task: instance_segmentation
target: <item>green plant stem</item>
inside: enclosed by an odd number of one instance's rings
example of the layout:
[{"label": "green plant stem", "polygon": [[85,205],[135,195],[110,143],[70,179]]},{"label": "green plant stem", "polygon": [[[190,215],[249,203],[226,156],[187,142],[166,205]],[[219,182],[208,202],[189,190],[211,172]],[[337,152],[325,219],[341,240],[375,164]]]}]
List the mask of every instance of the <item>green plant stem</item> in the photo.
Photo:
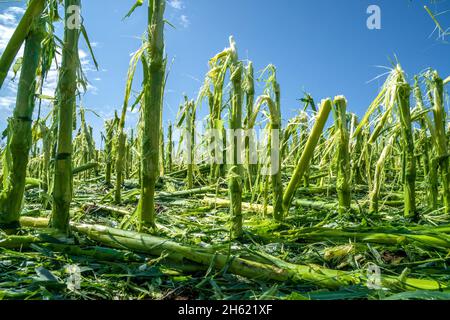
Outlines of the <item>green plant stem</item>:
[{"label": "green plant stem", "polygon": [[27,38],[35,20],[39,18],[44,9],[45,4],[46,0],[31,0],[21,20],[15,30],[12,36],[3,52],[2,56],[0,58],[0,88],[2,88],[4,81],[7,76],[9,70],[20,49],[26,38]]},{"label": "green plant stem", "polygon": [[141,230],[145,226],[151,227],[155,227],[155,216],[156,218],[154,196],[156,183],[159,176],[159,154],[161,110],[163,103],[163,93],[166,63],[164,57],[164,20],[165,0],[151,0],[149,3],[149,40],[151,49],[148,53],[148,58],[144,54],[142,58],[144,69],[144,101],[142,115],[141,168],[141,195],[137,210]]},{"label": "green plant stem", "polygon": [[404,213],[405,217],[415,220],[418,220],[418,213],[416,209],[415,196],[416,165],[416,161],[414,151],[414,141],[412,131],[412,126],[410,110],[410,86],[406,83],[399,83],[398,86],[397,100],[400,116],[402,139],[402,144],[405,169],[404,170],[404,201],[405,199]]},{"label": "green plant stem", "polygon": [[25,45],[23,61],[17,95],[16,105],[14,109],[13,116],[8,123],[8,138],[7,145],[3,154],[3,166],[2,183],[3,189],[0,194],[0,224],[17,224],[23,204],[26,177],[30,151],[32,143],[32,118],[35,105],[36,77],[42,49],[41,43],[44,37],[45,27],[43,19],[40,19],[34,24],[26,41]]},{"label": "green plant stem", "polygon": [[334,101],[335,107],[335,119],[337,135],[337,178],[336,187],[338,195],[339,205],[339,213],[342,214],[350,209],[351,201],[350,172],[349,138],[347,127],[347,115],[346,111],[347,103],[346,99],[342,96],[337,96]]},{"label": "green plant stem", "polygon": [[228,184],[231,204],[230,207],[230,212],[232,223],[232,237],[237,238],[241,237],[243,232],[242,227],[242,186],[243,182],[242,175],[242,166],[240,158],[240,152],[242,128],[242,63],[238,61],[234,40],[230,38],[231,47],[233,51],[233,56],[231,70],[232,75],[231,80],[233,89],[231,107],[230,128],[233,134],[230,138],[231,139],[232,159],[231,167],[229,171]]},{"label": "green plant stem", "polygon": [[436,141],[438,148],[438,162],[441,174],[442,186],[443,193],[442,191],[443,202],[446,214],[450,214],[450,167],[449,165],[450,153],[448,145],[445,126],[446,124],[446,116],[444,106],[444,87],[442,79],[435,73],[434,78],[434,103],[433,112],[435,125]]},{"label": "green plant stem", "polygon": [[[58,117],[59,121],[58,126],[57,149],[55,164],[53,195],[53,203],[52,214],[50,223],[53,228],[65,233],[69,232],[69,213],[73,190],[72,161],[72,151],[73,111],[76,106],[77,72],[79,67],[78,44],[80,30],[75,28],[68,28],[67,23],[69,17],[66,13],[66,26],[64,32],[64,43],[62,51],[62,63],[59,72],[58,89]],[[81,6],[81,0],[65,0],[65,12],[67,13],[70,6]]]},{"label": "green plant stem", "polygon": [[283,209],[286,214],[289,210],[293,197],[298,186],[314,154],[314,151],[317,144],[324,128],[330,112],[332,107],[332,103],[331,99],[327,99],[322,101],[320,110],[317,116],[316,121],[309,137],[306,143],[304,150],[288,185],[284,193],[283,200]]}]

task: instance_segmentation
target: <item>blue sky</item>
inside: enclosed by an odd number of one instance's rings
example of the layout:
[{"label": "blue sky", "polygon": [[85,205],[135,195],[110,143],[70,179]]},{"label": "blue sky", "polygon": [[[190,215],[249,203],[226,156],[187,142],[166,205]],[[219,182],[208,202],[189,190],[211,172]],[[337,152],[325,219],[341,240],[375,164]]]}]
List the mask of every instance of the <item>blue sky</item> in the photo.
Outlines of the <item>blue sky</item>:
[{"label": "blue sky", "polygon": [[[422,7],[426,3],[432,10],[440,12],[450,9],[450,1],[442,1],[438,4],[416,0],[278,0],[169,0],[165,16],[176,28],[166,26],[166,49],[169,61],[173,60],[166,91],[164,109],[164,121],[175,118],[178,107],[185,93],[190,97],[195,98],[208,69],[208,60],[218,52],[228,46],[228,36],[234,35],[238,47],[240,58],[253,60],[257,72],[270,63],[276,65],[282,94],[282,109],[284,121],[299,111],[298,99],[302,97],[304,91],[311,93],[316,100],[341,94],[347,97],[350,111],[362,116],[385,78],[368,83],[372,79],[386,71],[375,66],[389,66],[395,54],[410,77],[428,67],[436,68],[444,78],[450,75],[450,46],[436,40],[437,33],[430,37],[435,25]],[[82,104],[98,113],[100,118],[90,112],[88,120],[98,135],[105,119],[111,117],[115,109],[120,109],[123,101],[124,89],[130,54],[140,47],[140,38],[147,26],[146,7],[138,8],[132,16],[122,22],[122,18],[133,4],[135,0],[83,0],[82,13],[101,71],[94,71],[85,47],[81,45],[84,66],[91,85],[88,91],[83,97]],[[14,24],[10,16],[20,19],[20,10],[13,10],[9,7],[23,7],[23,1],[2,1],[0,7],[0,53]],[[13,106],[14,86],[10,82],[8,86],[0,91],[0,129],[4,126]],[[366,11],[369,5],[378,5],[381,9],[382,30],[370,30],[365,26],[368,15]],[[443,26],[450,27],[450,13],[440,16]],[[130,114],[127,126],[135,126],[137,114]],[[138,71],[134,89],[139,90],[141,79]]]}]

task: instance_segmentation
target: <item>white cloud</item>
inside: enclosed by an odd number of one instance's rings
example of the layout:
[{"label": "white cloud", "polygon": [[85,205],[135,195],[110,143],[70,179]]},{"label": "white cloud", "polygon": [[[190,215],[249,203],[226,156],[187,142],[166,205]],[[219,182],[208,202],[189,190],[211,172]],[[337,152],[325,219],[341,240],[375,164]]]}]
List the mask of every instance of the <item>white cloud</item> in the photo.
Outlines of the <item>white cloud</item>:
[{"label": "white cloud", "polygon": [[[3,53],[8,43],[14,32],[15,28],[24,12],[24,9],[17,7],[9,7],[0,12],[0,55]],[[13,82],[8,80],[13,78],[14,74],[11,70],[8,73],[8,79],[0,91],[0,110],[1,114],[0,123],[0,127],[5,127],[7,117],[9,117],[15,105],[17,90],[17,79]],[[18,56],[23,56],[23,45],[18,54]]]},{"label": "white cloud", "polygon": [[3,22],[0,22],[0,52],[3,52],[9,40],[12,36],[14,31],[14,28],[8,27],[4,25],[3,26]]},{"label": "white cloud", "polygon": [[2,12],[0,12],[0,54],[3,52],[7,45],[14,32],[15,28],[24,12],[24,9],[16,7],[11,7],[6,9]]},{"label": "white cloud", "polygon": [[92,71],[96,71],[95,66],[94,66],[91,64],[90,55],[85,51],[81,49],[79,49],[79,52],[78,52],[81,65],[82,66],[84,71],[87,72]]},{"label": "white cloud", "polygon": [[[17,93],[17,84],[19,76],[20,75],[17,75],[14,81],[11,81],[7,82],[7,88],[12,94],[16,95]],[[10,73],[12,73],[11,77],[13,76],[13,72]]]},{"label": "white cloud", "polygon": [[84,51],[80,49],[78,53],[79,55],[80,60],[82,61],[87,57],[87,53]]},{"label": "white cloud", "polygon": [[[58,81],[58,70],[55,62],[53,62],[51,67],[47,75],[47,77],[44,84],[42,94],[45,95],[50,96],[54,96]],[[58,61],[62,61],[61,60],[58,56]]]},{"label": "white cloud", "polygon": [[182,1],[180,0],[169,0],[168,3],[171,7],[175,9],[180,10],[184,8],[184,5]]},{"label": "white cloud", "polygon": [[183,28],[187,28],[189,27],[191,22],[190,22],[189,18],[185,15],[181,15],[180,18],[180,22],[181,26],[185,27]]},{"label": "white cloud", "polygon": [[[22,16],[25,10],[18,7],[9,7],[0,12],[0,55],[2,54],[14,32],[14,31]],[[18,74],[14,82],[12,80],[14,73],[10,70],[4,86],[0,91],[0,112],[10,115],[15,104],[16,99],[18,79],[19,75]],[[59,72],[57,64],[61,62],[61,57],[58,53],[56,59],[57,62],[53,61],[44,84],[42,94],[48,96],[54,96],[58,81],[58,74]],[[84,72],[88,73],[96,70],[91,61],[90,56],[87,52],[81,49],[79,51],[80,62]],[[87,92],[95,95],[99,90],[91,84],[87,84]],[[4,123],[5,117],[0,117],[0,128]],[[17,56],[18,57],[23,56],[23,45]],[[43,106],[44,111],[47,106]]]},{"label": "white cloud", "polygon": [[86,91],[93,95],[98,95],[98,88],[89,83],[88,82],[86,89]]},{"label": "white cloud", "polygon": [[26,11],[25,8],[21,7],[15,7],[14,6],[7,8],[5,11],[8,13],[12,13],[16,15],[23,15],[25,12]]},{"label": "white cloud", "polygon": [[[57,53],[56,58],[57,62],[53,61],[50,69],[47,75],[43,88],[42,94],[48,96],[54,96],[56,90],[59,77],[59,72],[57,64],[59,64],[62,60],[61,54]],[[90,60],[90,56],[83,50],[79,48],[79,54],[80,62],[84,72],[88,73],[92,71],[96,71],[95,67],[91,64]],[[96,87],[90,84],[87,84],[87,91],[95,95],[99,91]]]},{"label": "white cloud", "polygon": [[6,96],[4,97],[0,97],[0,107],[1,109],[5,109],[5,108],[9,111],[13,110],[12,109],[12,106],[14,106],[16,99],[14,96]]},{"label": "white cloud", "polygon": [[16,21],[16,18],[14,14],[10,13],[1,13],[0,16],[0,23],[7,26],[15,25]]},{"label": "white cloud", "polygon": [[[177,14],[173,14],[172,17],[177,17],[175,18],[179,21],[179,25],[180,25],[184,28],[185,28],[189,27],[191,23],[187,15],[183,14],[182,13],[179,17],[178,14],[177,12]],[[185,8],[184,2],[181,0],[167,0],[169,6],[176,10],[181,11],[179,10],[184,10]]]},{"label": "white cloud", "polygon": [[23,15],[25,11],[23,8],[17,7],[10,7],[6,9],[1,13],[0,14],[0,24],[4,26],[13,27],[17,25],[19,18]]}]

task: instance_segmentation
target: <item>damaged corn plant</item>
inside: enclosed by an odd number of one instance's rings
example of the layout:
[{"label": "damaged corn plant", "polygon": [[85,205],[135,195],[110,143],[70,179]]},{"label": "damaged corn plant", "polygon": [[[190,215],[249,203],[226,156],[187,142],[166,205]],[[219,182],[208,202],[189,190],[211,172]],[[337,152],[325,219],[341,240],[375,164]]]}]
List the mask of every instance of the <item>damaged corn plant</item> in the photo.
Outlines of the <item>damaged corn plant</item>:
[{"label": "damaged corn plant", "polygon": [[[291,118],[286,118],[282,84],[277,67],[271,64],[260,70],[239,52],[239,42],[231,35],[225,49],[212,56],[196,97],[183,94],[176,118],[164,117],[167,78],[171,76],[165,45],[166,0],[138,0],[123,19],[133,19],[137,10],[147,15],[138,50],[131,55],[121,103],[111,119],[105,119],[99,138],[88,118],[96,113],[82,103],[88,83],[78,51],[81,43],[89,48],[90,59],[98,66],[83,18],[82,0],[30,0],[18,27],[0,57],[0,87],[9,81],[8,72],[13,69],[19,79],[15,106],[4,130],[0,167],[0,299],[220,299],[338,300],[347,299],[450,299],[450,175],[449,150],[450,130],[445,76],[432,68],[410,77],[398,62],[392,64],[382,85],[360,117],[351,111],[354,105],[343,95],[317,98],[306,92]],[[52,64],[57,64],[57,84],[53,97],[41,94]],[[137,126],[128,126],[131,113],[138,114]],[[63,25],[63,38],[56,36],[55,25]],[[41,113],[41,105],[47,105],[48,114]],[[17,56],[23,44],[23,57]]]}]

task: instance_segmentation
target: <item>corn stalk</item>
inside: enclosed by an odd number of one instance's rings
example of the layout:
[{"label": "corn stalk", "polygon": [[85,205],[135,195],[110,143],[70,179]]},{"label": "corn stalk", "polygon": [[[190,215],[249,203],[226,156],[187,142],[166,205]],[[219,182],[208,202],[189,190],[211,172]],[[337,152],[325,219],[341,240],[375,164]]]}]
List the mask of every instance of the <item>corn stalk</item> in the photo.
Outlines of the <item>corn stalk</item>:
[{"label": "corn stalk", "polygon": [[314,151],[321,136],[330,112],[332,107],[332,103],[331,99],[326,99],[321,101],[321,107],[317,116],[316,121],[309,137],[307,141],[301,157],[297,165],[289,183],[284,193],[283,198],[283,209],[286,214],[288,212],[291,205],[294,194],[304,174],[308,167],[310,162],[314,155]]},{"label": "corn stalk", "polygon": [[444,85],[442,80],[436,72],[433,75],[433,89],[434,87],[433,95],[434,99],[433,108],[435,131],[436,136],[435,136],[438,154],[437,157],[441,174],[443,194],[443,202],[446,214],[450,214],[450,182],[449,151],[445,125],[446,121],[446,116],[444,106]]},{"label": "corn stalk", "polygon": [[0,224],[17,224],[20,214],[22,208],[25,188],[25,182],[30,150],[32,145],[32,118],[35,105],[36,77],[41,57],[41,43],[44,37],[45,27],[43,17],[34,23],[25,43],[25,48],[17,96],[16,104],[12,118],[8,122],[8,138],[7,145],[3,153],[3,166],[2,183],[3,189],[0,195]]},{"label": "corn stalk", "polygon": [[16,57],[22,45],[27,38],[34,25],[41,15],[43,11],[45,6],[46,0],[31,0],[21,20],[16,28],[3,53],[0,59],[0,88],[1,88],[14,60]]},{"label": "corn stalk", "polygon": [[350,209],[351,199],[350,174],[349,136],[347,126],[347,114],[346,112],[347,102],[344,96],[339,96],[334,99],[335,111],[335,122],[337,150],[337,179],[336,186],[339,202],[339,213],[342,214]]},{"label": "corn stalk", "polygon": [[230,37],[231,61],[230,72],[231,70],[232,96],[230,122],[230,128],[233,133],[231,139],[232,161],[231,167],[229,170],[229,191],[231,203],[230,207],[230,211],[232,222],[232,236],[235,238],[239,238],[242,234],[242,188],[243,181],[242,177],[241,150],[242,112],[242,100],[243,95],[242,88],[242,79],[243,69],[242,64],[238,59],[235,41],[234,41],[233,37]]},{"label": "corn stalk", "polygon": [[[403,77],[401,76],[398,80],[397,104],[399,109],[401,128],[403,155],[405,163],[404,172],[404,201],[405,199],[404,213],[405,217],[417,220],[418,218],[416,209],[415,196],[416,165],[416,161],[414,151],[414,141],[412,131],[412,124],[410,110],[410,94],[411,90],[409,85]],[[403,72],[400,69],[399,72]]]},{"label": "corn stalk", "polygon": [[[435,135],[434,129],[430,119],[427,114],[424,114],[419,121],[421,127],[421,131],[420,133],[422,141],[423,168],[427,193],[427,198],[429,207],[434,210],[437,209],[437,200],[438,191],[437,180],[435,179],[436,175],[434,174],[435,170],[432,169],[432,161],[430,158],[430,154],[432,151],[432,146],[428,137],[427,133],[429,130],[432,136],[431,139],[433,139]],[[415,79],[414,90],[414,95],[416,103],[416,107],[421,111],[425,110],[422,93],[419,84],[418,78],[416,75]]]},{"label": "corn stalk", "polygon": [[383,173],[385,166],[386,159],[390,156],[396,137],[397,136],[393,134],[387,142],[381,154],[379,159],[376,164],[375,174],[373,180],[373,188],[369,195],[370,200],[369,201],[369,213],[378,213],[379,209],[379,198],[381,189]]},{"label": "corn stalk", "polygon": [[137,210],[139,219],[140,229],[146,226],[155,227],[155,205],[154,198],[156,182],[159,176],[159,163],[161,110],[163,105],[163,93],[166,63],[164,56],[164,21],[165,1],[161,0],[149,0],[148,16],[149,20],[148,39],[149,47],[146,53],[142,56],[142,60],[144,77],[144,91],[143,104],[141,108],[142,121],[141,146],[141,194]]},{"label": "corn stalk", "polygon": [[252,134],[253,127],[251,127],[249,122],[250,118],[253,114],[253,107],[255,96],[254,76],[254,72],[253,63],[250,61],[245,71],[245,75],[243,85],[245,95],[246,103],[246,117],[244,121],[244,126],[247,131],[247,134],[245,138],[245,154],[246,158],[245,161],[246,165],[247,177],[245,180],[245,186],[247,190],[250,190],[254,182],[254,178],[256,169],[256,165],[251,163],[252,161],[251,156],[250,143],[254,143],[254,138]]},{"label": "corn stalk", "polygon": [[276,70],[273,65],[269,65],[266,69],[270,71],[270,75],[267,81],[268,87],[270,86],[273,92],[274,98],[273,100],[268,89],[267,94],[260,96],[257,100],[253,109],[253,113],[248,121],[248,126],[253,128],[262,105],[267,104],[270,116],[270,128],[268,153],[270,157],[270,173],[272,185],[272,192],[274,211],[274,219],[278,221],[283,221],[283,195],[282,172],[282,157],[280,152],[281,130],[281,99],[280,86],[276,79]]},{"label": "corn stalk", "polygon": [[167,152],[168,168],[169,173],[173,172],[173,143],[173,129],[172,124],[173,123],[169,122],[168,129],[168,135]]},{"label": "corn stalk", "polygon": [[106,133],[105,140],[105,147],[104,152],[106,165],[105,172],[105,184],[109,186],[110,184],[111,186],[112,165],[113,161],[113,138],[115,131],[116,123],[115,119],[105,121],[105,126]]},{"label": "corn stalk", "polygon": [[76,28],[69,28],[69,7],[74,6],[81,7],[81,0],[65,0],[65,10],[66,14],[65,19],[64,42],[62,52],[62,62],[60,70],[57,91],[58,126],[57,147],[55,162],[54,184],[53,191],[53,203],[52,214],[50,222],[51,226],[62,232],[69,232],[69,213],[73,190],[72,161],[72,141],[73,119],[73,111],[76,105],[77,75],[77,71],[79,67],[78,44],[80,30]]}]

